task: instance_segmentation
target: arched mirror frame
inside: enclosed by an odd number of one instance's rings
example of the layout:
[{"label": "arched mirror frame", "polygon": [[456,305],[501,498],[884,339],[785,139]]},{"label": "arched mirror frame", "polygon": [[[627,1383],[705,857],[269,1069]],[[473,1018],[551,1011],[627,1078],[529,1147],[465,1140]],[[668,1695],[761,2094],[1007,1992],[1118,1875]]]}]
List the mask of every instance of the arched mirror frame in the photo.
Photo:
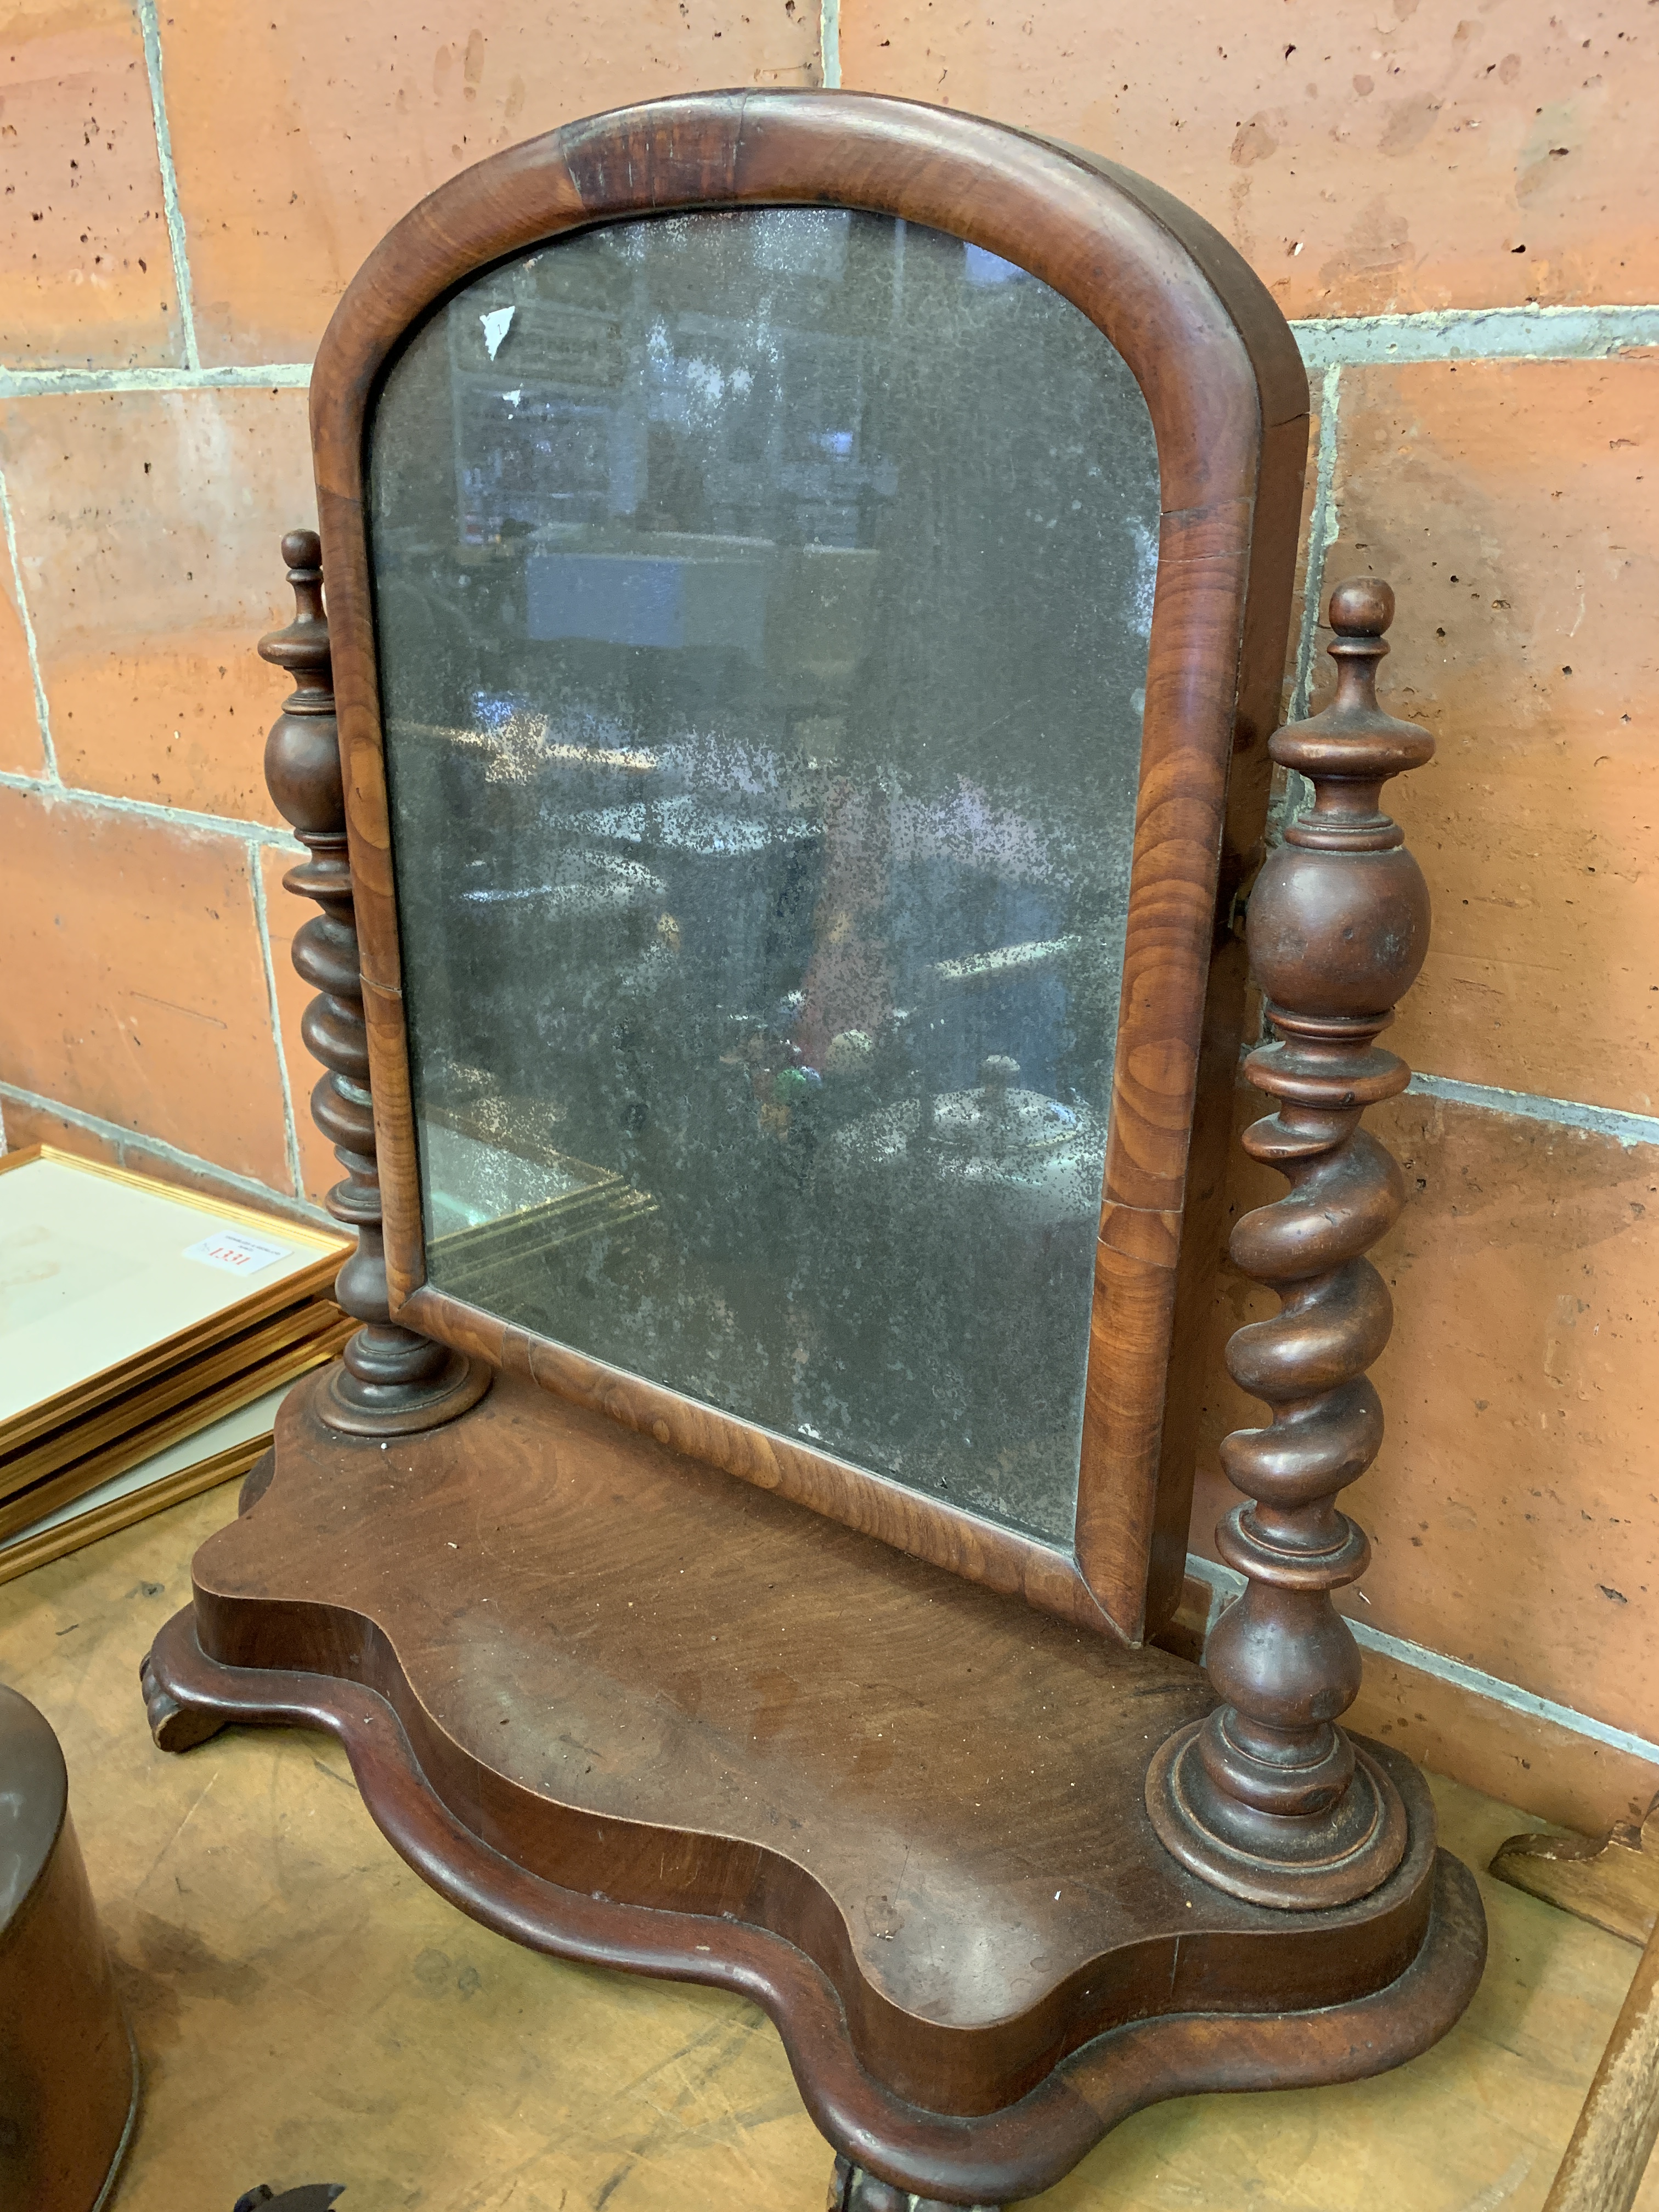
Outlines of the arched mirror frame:
[{"label": "arched mirror frame", "polygon": [[[1095,157],[1001,125],[856,93],[734,92],[677,97],[587,120],[499,154],[436,191],[392,230],[363,266],[330,324],[313,376],[311,416],[393,1316],[407,1325],[946,1568],[1128,1643],[1155,1632],[1176,1605],[1183,1572],[1206,1315],[1224,1231],[1222,1185],[1245,994],[1243,949],[1229,924],[1259,848],[1291,593],[1307,446],[1307,381],[1290,331],[1259,279],[1214,231],[1152,185]],[[510,254],[599,222],[698,209],[805,205],[848,207],[933,227],[1019,264],[1073,302],[1117,347],[1146,397],[1158,445],[1162,507],[1118,1038],[1087,1376],[1075,1546],[1069,1553],[520,1330],[431,1287],[426,1278],[365,520],[367,446],[380,377],[412,325],[470,276]]]}]

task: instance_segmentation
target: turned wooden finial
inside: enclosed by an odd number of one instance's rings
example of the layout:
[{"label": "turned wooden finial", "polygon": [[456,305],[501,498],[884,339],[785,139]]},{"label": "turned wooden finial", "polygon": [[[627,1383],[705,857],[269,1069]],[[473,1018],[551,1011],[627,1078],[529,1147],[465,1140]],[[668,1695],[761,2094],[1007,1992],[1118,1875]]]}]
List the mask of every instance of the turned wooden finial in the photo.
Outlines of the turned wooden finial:
[{"label": "turned wooden finial", "polygon": [[1329,1593],[1359,1578],[1370,1558],[1367,1539],[1334,1500],[1375,1459],[1383,1432],[1382,1407],[1366,1374],[1393,1327],[1389,1289],[1364,1255],[1401,1212],[1405,1194],[1398,1164],[1360,1124],[1364,1109],[1406,1088],[1410,1069],[1374,1042],[1421,968],[1430,939],[1428,889],[1397,825],[1379,805],[1383,782],[1431,757],[1433,739],[1379,708],[1375,686],[1395,599],[1386,583],[1362,578],[1337,586],[1328,603],[1339,690],[1325,713],[1274,735],[1271,757],[1310,780],[1316,796],[1262,868],[1248,905],[1248,944],[1273,1040],[1249,1055],[1246,1073],[1278,1106],[1244,1134],[1246,1152],[1284,1174],[1291,1189],[1237,1222],[1230,1249],[1242,1272],[1279,1293],[1281,1312],[1237,1331],[1225,1355],[1235,1380],[1272,1408],[1268,1426],[1236,1431],[1222,1443],[1223,1466],[1248,1500],[1218,1525],[1218,1550],[1246,1579],[1246,1589],[1212,1633],[1206,1667],[1223,1705],[1162,1746],[1148,1777],[1148,1806],[1160,1838],[1176,1857],[1217,1887],[1262,1905],[1316,1909],[1351,1902],[1378,1887],[1401,1861],[1407,1842],[1405,1810],[1389,1778],[1337,1724],[1360,1686],[1359,1652]]},{"label": "turned wooden finial", "polygon": [[308,855],[284,876],[284,889],[314,900],[323,910],[298,930],[292,946],[295,968],[319,993],[302,1018],[302,1036],[326,1072],[312,1095],[312,1115],[348,1172],[325,1200],[331,1213],[357,1233],[358,1245],[335,1282],[334,1297],[361,1324],[315,1401],[323,1419],[351,1433],[382,1435],[426,1429],[453,1418],[483,1396],[490,1371],[390,1322],[381,1224],[381,1204],[328,628],[323,605],[319,538],[313,531],[285,535],[281,548],[297,605],[293,623],[260,640],[258,653],[296,681],[268,738],[264,764],[268,790]]}]

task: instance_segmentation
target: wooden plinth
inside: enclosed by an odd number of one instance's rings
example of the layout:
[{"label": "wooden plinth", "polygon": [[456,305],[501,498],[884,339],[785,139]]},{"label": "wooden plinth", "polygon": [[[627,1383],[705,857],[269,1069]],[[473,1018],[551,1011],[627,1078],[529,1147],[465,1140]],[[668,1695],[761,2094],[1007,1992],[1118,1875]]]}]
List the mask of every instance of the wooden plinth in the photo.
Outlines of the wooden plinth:
[{"label": "wooden plinth", "polygon": [[1370,1745],[1406,1801],[1411,1836],[1399,1871],[1368,1899],[1337,1910],[1287,1914],[1226,1898],[1184,1869],[1156,1839],[1145,1806],[1146,1769],[1159,1743],[1211,1704],[1201,1674],[1160,1650],[1125,1650],[923,1565],[507,1376],[474,1411],[431,1435],[380,1442],[342,1437],[316,1417],[314,1377],[293,1392],[278,1420],[274,1477],[247,1513],[198,1553],[195,1603],[162,1631],[144,1670],[151,1720],[163,1748],[184,1750],[230,1722],[314,1726],[337,1735],[381,1830],[420,1875],[474,1917],[533,1948],[741,1991],[775,2021],[817,2124],[856,2164],[933,2200],[997,2204],[1050,2186],[1119,2118],[1166,2095],[1351,2078],[1383,2069],[1435,2041],[1468,2001],[1484,1959],[1484,1922],[1471,1877],[1435,1846],[1431,1802],[1408,1761]]}]

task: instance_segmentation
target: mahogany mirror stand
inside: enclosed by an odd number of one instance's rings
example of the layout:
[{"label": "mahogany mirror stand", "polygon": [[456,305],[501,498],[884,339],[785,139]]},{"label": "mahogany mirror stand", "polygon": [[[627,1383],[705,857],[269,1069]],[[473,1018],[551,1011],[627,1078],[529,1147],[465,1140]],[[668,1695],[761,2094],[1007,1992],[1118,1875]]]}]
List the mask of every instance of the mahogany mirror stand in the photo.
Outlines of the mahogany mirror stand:
[{"label": "mahogany mirror stand", "polygon": [[[1377,1455],[1389,1294],[1364,1255],[1401,1209],[1401,1173],[1361,1118],[1409,1075],[1376,1042],[1427,949],[1427,892],[1379,793],[1432,745],[1376,702],[1393,594],[1370,579],[1332,593],[1334,703],[1274,736],[1306,450],[1307,386],[1286,326],[1245,264],[1197,218],[1138,178],[1023,132],[863,95],[720,94],[601,116],[491,159],[434,193],[377,249],[334,317],[312,389],[321,531],[283,541],[299,613],[259,651],[295,682],[265,754],[270,796],[307,851],[286,883],[321,909],[296,935],[319,1125],[347,1171],[327,1204],[359,1237],[336,1294],[361,1325],[339,1361],[289,1395],[273,1443],[143,1668],[156,1743],[182,1753],[231,1723],[299,1725],[337,1736],[380,1828],[423,1879],[486,1926],[554,1955],[737,1990],[769,2014],[835,2163],[834,2208],[1000,2207],[1045,2191],[1127,2113],[1166,2096],[1354,2079],[1414,2056],[1456,2020],[1482,1971],[1483,1916],[1409,1760],[1344,1732],[1360,1662],[1331,1595],[1364,1572],[1367,1540],[1335,1501]],[[1158,1647],[1183,1571],[1204,1324],[1221,1242],[1231,1105],[1247,1014],[1244,935],[1267,1036],[1244,1065],[1273,1107],[1243,1139],[1290,1187],[1234,1227],[1231,1255],[1282,1307],[1233,1335],[1227,1364],[1270,1416],[1223,1446],[1243,1502],[1217,1532],[1244,1586],[1197,1665]],[[1311,792],[1263,859],[1270,762]]]}]

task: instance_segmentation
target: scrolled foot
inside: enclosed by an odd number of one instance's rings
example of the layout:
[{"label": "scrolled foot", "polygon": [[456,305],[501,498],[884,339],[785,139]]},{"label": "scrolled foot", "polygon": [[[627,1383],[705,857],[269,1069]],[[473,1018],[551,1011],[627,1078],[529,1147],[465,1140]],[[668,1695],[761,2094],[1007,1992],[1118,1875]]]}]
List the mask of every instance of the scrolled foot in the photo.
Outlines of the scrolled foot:
[{"label": "scrolled foot", "polygon": [[140,1667],[140,1679],[150,1732],[157,1747],[166,1753],[179,1753],[192,1749],[220,1731],[225,1724],[224,1718],[210,1711],[181,1705],[161,1678],[151,1655],[147,1655]]},{"label": "scrolled foot", "polygon": [[984,2205],[969,2208],[951,2207],[939,2200],[912,2195],[854,2166],[847,2157],[837,2154],[825,2212],[1003,2212],[1003,2208]]},{"label": "scrolled foot", "polygon": [[905,2192],[860,2169],[854,2168],[851,2170],[846,2202],[847,2212],[909,2212],[914,2200]]}]

